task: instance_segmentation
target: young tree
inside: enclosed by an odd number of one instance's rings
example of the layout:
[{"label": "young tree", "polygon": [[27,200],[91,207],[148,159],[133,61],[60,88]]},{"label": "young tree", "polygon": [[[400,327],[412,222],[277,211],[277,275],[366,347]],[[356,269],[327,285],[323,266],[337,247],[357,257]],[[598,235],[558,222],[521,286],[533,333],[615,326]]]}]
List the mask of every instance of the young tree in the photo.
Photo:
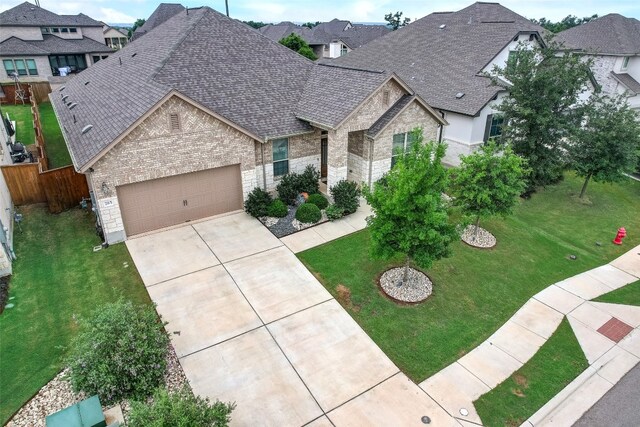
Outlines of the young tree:
[{"label": "young tree", "polygon": [[322,23],[319,21],[315,21],[317,22],[307,22],[301,25],[301,26],[306,27],[310,29]]},{"label": "young tree", "polygon": [[579,198],[583,197],[586,191],[588,183],[592,179],[597,182],[614,182],[623,178],[625,172],[632,172],[637,164],[640,147],[640,120],[637,113],[629,107],[624,96],[610,97],[602,95],[593,97],[585,109],[583,125],[577,131],[570,147],[570,154],[573,166],[579,176],[585,178]]},{"label": "young tree", "polygon": [[367,218],[372,244],[372,255],[377,258],[388,259],[398,254],[403,254],[405,258],[403,284],[408,281],[409,265],[412,260],[419,266],[425,269],[429,268],[434,261],[450,255],[450,243],[458,238],[454,225],[449,222],[448,213],[442,195],[447,185],[447,173],[441,162],[445,154],[446,145],[433,142],[423,143],[422,129],[415,129],[413,133],[414,141],[408,152],[400,158],[388,174],[374,184],[372,188],[365,188],[364,194],[375,215]]},{"label": "young tree", "polygon": [[495,66],[489,76],[493,83],[509,93],[496,108],[507,118],[503,127],[503,138],[512,145],[514,152],[528,160],[528,164],[532,171],[528,179],[527,190],[532,191],[537,187],[554,183],[561,179],[563,170],[567,162],[563,145],[566,140],[579,126],[582,115],[579,96],[589,88],[590,61],[584,61],[577,55],[569,53],[558,55],[559,46],[553,42],[543,47],[529,48],[525,45],[520,45],[510,57],[505,67]]},{"label": "young tree", "polygon": [[510,215],[518,197],[525,188],[526,160],[514,153],[508,145],[502,150],[494,141],[490,141],[471,155],[461,157],[461,165],[455,172],[452,195],[465,214],[475,218],[475,238],[477,238],[480,219],[495,215],[500,215],[504,217]]},{"label": "young tree", "polygon": [[300,54],[312,60],[316,60],[317,56],[313,52],[307,42],[298,35],[292,32],[290,35],[283,38],[279,41],[279,43]]},{"label": "young tree", "polygon": [[250,26],[255,29],[258,29],[267,25],[269,25],[268,24],[261,21],[256,21],[251,20],[247,21],[240,21]]},{"label": "young tree", "polygon": [[558,33],[567,29],[584,24],[598,18],[597,14],[587,17],[579,18],[573,15],[569,15],[564,18],[558,22],[553,22],[545,18],[544,17],[538,20],[536,19],[531,19],[532,22],[541,26],[547,30],[553,33]]},{"label": "young tree", "polygon": [[388,22],[388,26],[394,31],[409,24],[411,20],[407,17],[402,19],[403,12],[398,11],[394,14],[390,13],[386,14],[384,19]]},{"label": "young tree", "polygon": [[130,39],[137,28],[141,27],[146,21],[147,20],[143,19],[140,18],[136,20],[133,25],[128,31],[128,38]]}]

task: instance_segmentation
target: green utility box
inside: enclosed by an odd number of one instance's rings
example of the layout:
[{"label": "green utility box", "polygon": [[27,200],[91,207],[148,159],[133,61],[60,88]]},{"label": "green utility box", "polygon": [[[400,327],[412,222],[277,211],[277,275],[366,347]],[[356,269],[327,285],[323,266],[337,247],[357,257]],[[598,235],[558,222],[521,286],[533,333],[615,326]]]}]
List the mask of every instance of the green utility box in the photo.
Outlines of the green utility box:
[{"label": "green utility box", "polygon": [[105,419],[98,396],[94,396],[46,417],[46,427],[106,427],[106,423]]}]

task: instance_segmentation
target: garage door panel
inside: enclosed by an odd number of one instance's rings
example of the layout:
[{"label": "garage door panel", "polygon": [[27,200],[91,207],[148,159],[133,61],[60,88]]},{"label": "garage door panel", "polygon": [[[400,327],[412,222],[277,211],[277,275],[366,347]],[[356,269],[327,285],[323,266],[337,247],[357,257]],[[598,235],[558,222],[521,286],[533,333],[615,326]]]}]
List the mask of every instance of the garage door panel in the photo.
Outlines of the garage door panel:
[{"label": "garage door panel", "polygon": [[239,165],[234,165],[136,183],[117,187],[117,192],[126,233],[129,236],[206,217],[242,209],[242,189],[240,169]]}]

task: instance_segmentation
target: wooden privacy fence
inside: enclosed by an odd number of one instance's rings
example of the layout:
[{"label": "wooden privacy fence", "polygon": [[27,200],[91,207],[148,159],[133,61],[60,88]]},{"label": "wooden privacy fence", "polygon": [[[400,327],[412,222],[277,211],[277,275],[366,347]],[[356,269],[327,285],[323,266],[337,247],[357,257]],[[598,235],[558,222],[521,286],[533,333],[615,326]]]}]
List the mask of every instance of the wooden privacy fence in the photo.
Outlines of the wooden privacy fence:
[{"label": "wooden privacy fence", "polygon": [[90,194],[85,175],[76,173],[72,165],[43,172],[38,163],[4,166],[0,167],[10,192],[14,204],[21,205],[36,203],[47,203],[50,213],[58,213],[78,205],[83,197],[88,198]]}]

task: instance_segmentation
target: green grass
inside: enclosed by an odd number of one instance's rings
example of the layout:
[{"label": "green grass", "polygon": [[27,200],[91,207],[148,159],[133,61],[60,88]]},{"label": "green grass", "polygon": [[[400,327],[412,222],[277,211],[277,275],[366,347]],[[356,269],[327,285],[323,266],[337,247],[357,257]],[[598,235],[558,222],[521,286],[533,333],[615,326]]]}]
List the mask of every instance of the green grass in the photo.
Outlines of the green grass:
[{"label": "green grass", "polygon": [[23,105],[19,104],[17,105],[2,105],[1,107],[3,115],[9,114],[11,120],[16,122],[16,141],[19,141],[25,145],[35,144],[35,133],[33,127],[33,117],[31,113],[30,104]]},{"label": "green grass", "polygon": [[[19,209],[24,215],[21,232],[17,227],[14,236],[17,259],[14,263],[10,287],[10,296],[16,307],[5,310],[0,319],[0,421],[1,425],[62,368],[64,358],[68,353],[68,346],[77,329],[76,317],[88,315],[99,304],[115,301],[120,295],[137,303],[150,303],[150,299],[124,244],[116,245],[97,252],[91,250],[101,242],[93,231],[93,216],[80,210],[74,210],[51,216],[43,205],[33,205]],[[123,267],[126,261],[130,267]]]},{"label": "green grass", "polygon": [[[540,191],[530,199],[519,203],[512,217],[485,221],[482,225],[496,235],[499,244],[492,250],[474,249],[460,242],[453,244],[453,256],[435,263],[427,273],[434,283],[434,294],[422,304],[411,306],[399,306],[382,296],[376,285],[376,277],[395,263],[372,260],[369,254],[369,235],[366,230],[301,253],[299,257],[388,356],[414,381],[420,382],[456,360],[481,343],[510,318],[530,297],[553,283],[606,263],[640,243],[640,183],[631,180],[615,185],[591,183],[587,194],[591,201],[589,205],[576,199],[583,181],[568,173],[566,180],[559,184]],[[625,226],[629,232],[623,248],[609,243],[620,226]],[[346,286],[351,294],[336,291],[337,285]],[[578,255],[576,260],[568,259],[571,254]]]},{"label": "green grass", "polygon": [[532,358],[509,378],[492,390],[475,401],[474,405],[485,426],[519,426],[525,421],[588,367],[588,363],[574,334],[568,322],[565,318],[557,330]]},{"label": "green grass", "polygon": [[71,159],[58,122],[50,102],[42,102],[39,106],[41,124],[42,126],[46,153],[49,163],[49,169],[57,168],[73,164]]},{"label": "green grass", "polygon": [[640,281],[636,281],[623,287],[603,295],[594,299],[593,301],[610,303],[631,305],[640,306]]}]

